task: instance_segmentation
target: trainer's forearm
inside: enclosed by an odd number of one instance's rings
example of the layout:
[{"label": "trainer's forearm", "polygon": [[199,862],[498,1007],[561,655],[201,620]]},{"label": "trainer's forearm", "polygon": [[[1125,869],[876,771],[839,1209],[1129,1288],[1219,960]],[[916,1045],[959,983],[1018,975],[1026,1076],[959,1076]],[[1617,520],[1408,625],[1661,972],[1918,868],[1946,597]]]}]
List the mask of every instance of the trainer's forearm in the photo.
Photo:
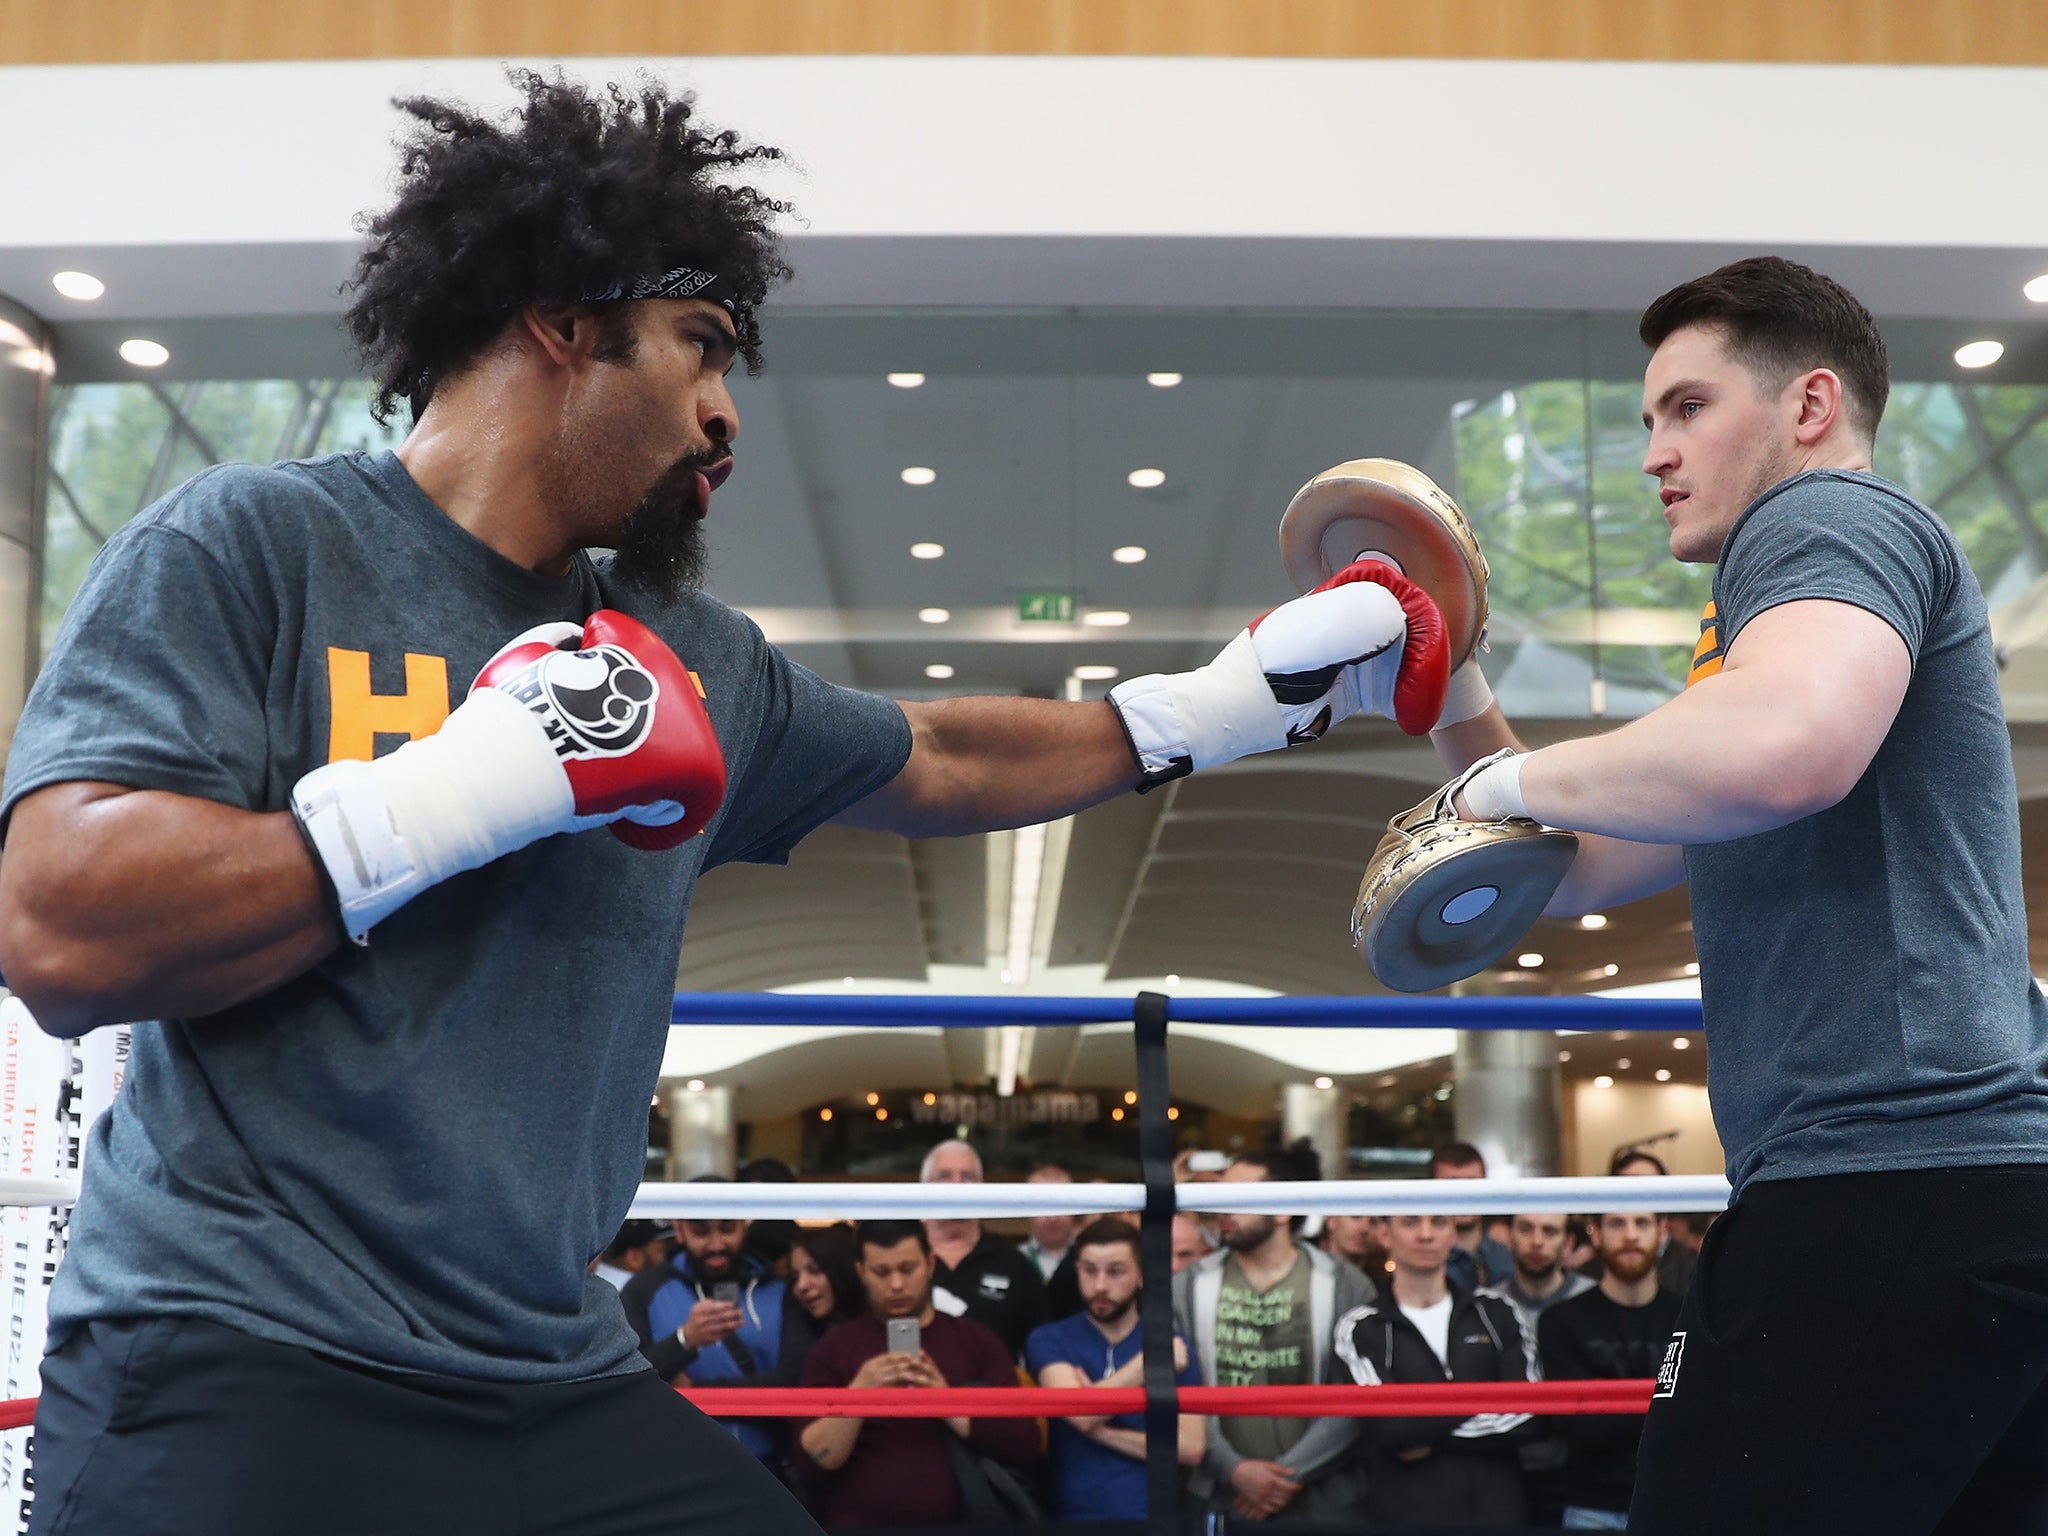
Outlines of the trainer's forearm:
[{"label": "trainer's forearm", "polygon": [[202,1016],[259,995],[301,974],[339,945],[341,937],[323,880],[288,813],[255,813],[193,797],[78,781],[57,785],[23,798],[10,819],[0,871],[0,971],[47,1032],[72,1037],[107,1024],[139,1019]]},{"label": "trainer's forearm", "polygon": [[1450,775],[1454,776],[1484,758],[1504,748],[1526,750],[1496,701],[1477,717],[1431,731],[1431,740]]},{"label": "trainer's forearm", "polygon": [[1136,788],[1140,774],[1123,731],[1110,704],[1007,697],[972,697],[902,704],[914,738],[910,759],[896,780],[839,816],[839,821],[918,837],[946,836],[1031,825],[1064,816]]},{"label": "trainer's forearm", "polygon": [[1833,804],[1847,790],[1834,773],[1834,757],[1794,707],[1760,681],[1731,670],[1696,685],[1649,714],[1607,733],[1538,749],[1521,767],[1520,790],[1529,815],[1546,824],[1648,844],[1691,844],[1724,841],[1774,829]]}]

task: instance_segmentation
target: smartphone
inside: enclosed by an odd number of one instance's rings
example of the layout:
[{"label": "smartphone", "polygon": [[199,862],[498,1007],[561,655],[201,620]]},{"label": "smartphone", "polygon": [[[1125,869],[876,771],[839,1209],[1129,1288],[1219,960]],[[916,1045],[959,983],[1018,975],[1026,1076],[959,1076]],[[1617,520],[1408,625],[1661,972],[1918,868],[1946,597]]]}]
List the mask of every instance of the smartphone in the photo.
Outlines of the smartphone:
[{"label": "smartphone", "polygon": [[1219,1150],[1195,1150],[1189,1154],[1187,1164],[1189,1171],[1199,1173],[1221,1173],[1228,1167],[1228,1159],[1225,1153]]},{"label": "smartphone", "polygon": [[737,1305],[741,1302],[741,1286],[733,1281],[714,1284],[711,1291],[712,1299],[728,1304]]},{"label": "smartphone", "polygon": [[890,1318],[886,1320],[887,1351],[892,1354],[914,1355],[921,1351],[921,1326],[917,1317],[903,1318]]}]

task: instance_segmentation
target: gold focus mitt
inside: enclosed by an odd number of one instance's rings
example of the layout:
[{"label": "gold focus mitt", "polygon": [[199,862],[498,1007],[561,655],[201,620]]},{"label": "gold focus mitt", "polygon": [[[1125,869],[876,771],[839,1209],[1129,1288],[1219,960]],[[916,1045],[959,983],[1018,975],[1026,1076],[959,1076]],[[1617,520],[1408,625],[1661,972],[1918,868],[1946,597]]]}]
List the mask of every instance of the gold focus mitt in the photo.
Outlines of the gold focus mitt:
[{"label": "gold focus mitt", "polygon": [[1486,627],[1488,566],[1465,516],[1454,500],[1418,469],[1391,459],[1369,458],[1345,462],[1315,476],[1296,493],[1280,521],[1279,544],[1289,577],[1300,591],[1308,592],[1362,556],[1383,560],[1428,592],[1443,613],[1452,670],[1464,663],[1478,647]]},{"label": "gold focus mitt", "polygon": [[1568,871],[1578,848],[1577,835],[1518,817],[1482,823],[1459,818],[1453,808],[1455,796],[1475,773],[1505,754],[1493,754],[1394,819],[1367,866],[1352,917],[1353,940],[1374,975],[1385,986],[1403,993],[1425,992],[1470,977],[1492,965],[1522,939]]}]

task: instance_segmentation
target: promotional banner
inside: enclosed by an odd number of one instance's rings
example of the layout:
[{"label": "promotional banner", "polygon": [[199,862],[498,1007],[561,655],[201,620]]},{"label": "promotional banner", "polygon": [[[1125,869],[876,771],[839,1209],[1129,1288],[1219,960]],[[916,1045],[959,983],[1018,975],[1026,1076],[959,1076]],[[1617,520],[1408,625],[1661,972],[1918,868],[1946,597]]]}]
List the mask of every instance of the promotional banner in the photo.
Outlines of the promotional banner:
[{"label": "promotional banner", "polygon": [[[98,1030],[76,1042],[45,1035],[18,999],[0,992],[0,1176],[77,1177],[87,1128],[112,1104],[125,1071],[131,1031],[125,1027]],[[0,1358],[0,1399],[35,1397],[40,1391],[39,1365],[44,1351],[48,1292],[66,1247],[69,1207],[0,1206],[0,1288],[6,1296],[5,1358]],[[33,1499],[33,1430],[0,1433],[0,1532],[24,1531]]]}]

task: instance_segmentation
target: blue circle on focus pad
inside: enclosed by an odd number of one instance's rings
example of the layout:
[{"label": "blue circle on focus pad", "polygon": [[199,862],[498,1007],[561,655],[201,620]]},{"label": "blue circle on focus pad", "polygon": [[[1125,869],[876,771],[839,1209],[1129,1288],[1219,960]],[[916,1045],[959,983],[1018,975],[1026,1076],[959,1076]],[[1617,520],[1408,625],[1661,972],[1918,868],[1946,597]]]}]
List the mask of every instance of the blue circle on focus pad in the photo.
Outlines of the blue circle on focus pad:
[{"label": "blue circle on focus pad", "polygon": [[1500,894],[1498,887],[1488,885],[1470,888],[1455,896],[1443,906],[1439,915],[1445,924],[1455,926],[1471,921],[1489,910]]}]

